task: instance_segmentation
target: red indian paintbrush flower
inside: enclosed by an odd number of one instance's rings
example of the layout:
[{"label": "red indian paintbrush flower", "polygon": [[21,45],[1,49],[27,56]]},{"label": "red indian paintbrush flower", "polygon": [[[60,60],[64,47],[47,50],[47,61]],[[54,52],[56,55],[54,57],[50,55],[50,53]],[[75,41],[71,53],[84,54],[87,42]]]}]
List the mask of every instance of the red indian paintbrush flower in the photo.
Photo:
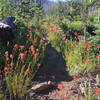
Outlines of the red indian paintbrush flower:
[{"label": "red indian paintbrush flower", "polygon": [[29,36],[32,37],[32,33],[29,33]]},{"label": "red indian paintbrush flower", "polygon": [[0,71],[0,75],[2,73],[1,69]]},{"label": "red indian paintbrush flower", "polygon": [[81,40],[81,36],[79,34],[78,36],[78,40]]},{"label": "red indian paintbrush flower", "polygon": [[27,71],[28,74],[30,72],[30,68],[28,66]]},{"label": "red indian paintbrush flower", "polygon": [[7,50],[5,53],[5,54],[7,57],[9,53],[8,52]]},{"label": "red indian paintbrush flower", "polygon": [[6,72],[10,71],[9,70],[9,68],[5,67],[4,70]]},{"label": "red indian paintbrush flower", "polygon": [[11,61],[10,66],[13,67],[14,65],[13,61],[12,63]]},{"label": "red indian paintbrush flower", "polygon": [[52,77],[50,78],[55,79],[55,76],[53,75],[50,76]]},{"label": "red indian paintbrush flower", "polygon": [[79,78],[78,77],[78,74],[74,74],[73,77],[75,79]]},{"label": "red indian paintbrush flower", "polygon": [[64,85],[58,85],[59,90],[60,89],[64,89]]},{"label": "red indian paintbrush flower", "polygon": [[67,98],[64,98],[64,100],[67,100]]},{"label": "red indian paintbrush flower", "polygon": [[100,88],[98,88],[96,92],[99,96],[100,94]]},{"label": "red indian paintbrush flower", "polygon": [[56,86],[60,89],[62,88],[62,85],[60,85]]},{"label": "red indian paintbrush flower", "polygon": [[6,61],[9,61],[9,57],[6,57]]},{"label": "red indian paintbrush flower", "polygon": [[92,61],[88,60],[88,64],[90,64],[90,62]]},{"label": "red indian paintbrush flower", "polygon": [[89,42],[84,43],[85,46],[91,46],[91,43]]},{"label": "red indian paintbrush flower", "polygon": [[69,52],[66,52],[66,56],[70,55],[69,54]]},{"label": "red indian paintbrush flower", "polygon": [[30,48],[33,53],[34,50],[34,46],[32,45],[31,44]]},{"label": "red indian paintbrush flower", "polygon": [[73,34],[77,35],[77,32],[76,32]]},{"label": "red indian paintbrush flower", "polygon": [[89,48],[87,48],[87,51],[90,52],[92,50]]},{"label": "red indian paintbrush flower", "polygon": [[34,53],[34,59],[38,59],[37,58],[39,54],[40,53],[36,53],[35,55]]},{"label": "red indian paintbrush flower", "polygon": [[24,50],[24,45],[20,45],[19,47],[22,49],[20,50]]},{"label": "red indian paintbrush flower", "polygon": [[20,53],[20,57],[22,60],[25,56],[25,54],[24,53]]},{"label": "red indian paintbrush flower", "polygon": [[99,56],[95,56],[98,58],[100,58],[100,55],[97,55]]},{"label": "red indian paintbrush flower", "polygon": [[76,46],[75,45],[75,43],[72,43],[72,47]]},{"label": "red indian paintbrush flower", "polygon": [[15,43],[14,48],[18,48],[18,44],[16,44]]},{"label": "red indian paintbrush flower", "polygon": [[38,64],[38,67],[42,66],[40,65],[42,64]]},{"label": "red indian paintbrush flower", "polygon": [[13,58],[13,54],[10,54],[10,58],[14,59]]}]

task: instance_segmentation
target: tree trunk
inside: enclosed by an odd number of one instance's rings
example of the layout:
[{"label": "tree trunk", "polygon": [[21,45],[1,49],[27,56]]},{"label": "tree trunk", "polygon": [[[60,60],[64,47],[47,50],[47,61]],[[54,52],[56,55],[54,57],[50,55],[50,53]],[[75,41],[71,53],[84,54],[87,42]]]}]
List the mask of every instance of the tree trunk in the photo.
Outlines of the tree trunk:
[{"label": "tree trunk", "polygon": [[87,18],[85,16],[84,21],[84,41],[86,41],[86,37],[87,25]]}]

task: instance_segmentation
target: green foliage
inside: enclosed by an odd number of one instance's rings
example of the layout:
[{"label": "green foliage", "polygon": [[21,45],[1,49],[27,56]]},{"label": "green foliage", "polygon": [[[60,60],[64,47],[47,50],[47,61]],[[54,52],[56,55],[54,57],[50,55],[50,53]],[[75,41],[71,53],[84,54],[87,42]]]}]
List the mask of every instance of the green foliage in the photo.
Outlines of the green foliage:
[{"label": "green foliage", "polygon": [[[40,38],[43,37],[38,35],[40,34],[35,34],[36,30],[34,32],[32,29],[33,26],[28,26],[30,27],[26,29],[29,31],[27,31],[28,33],[23,36],[24,37],[26,35],[26,38],[23,38],[23,39],[21,42],[22,37],[21,36],[24,29],[25,30],[26,30],[25,27],[21,28],[20,26],[19,30],[17,30],[21,35],[20,34],[21,39],[19,38],[16,40],[15,41],[16,44],[13,46],[11,52],[6,51],[4,55],[5,66],[6,66],[5,68],[9,70],[3,71],[3,68],[2,70],[2,74],[4,71],[6,72],[4,73],[5,75],[2,80],[6,87],[5,86],[5,89],[3,84],[0,85],[3,87],[3,90],[1,87],[0,97],[7,100],[21,100],[25,98],[25,95],[27,91],[27,87],[28,87],[32,79],[34,78],[35,74],[41,65],[43,61],[44,57],[45,45],[42,39]],[[18,39],[20,40],[18,42]],[[38,29],[37,31],[39,32]],[[10,46],[9,44],[8,47]]]},{"label": "green foliage", "polygon": [[80,21],[72,21],[74,22],[69,22],[68,25],[68,30],[70,30],[69,34],[73,34],[73,32],[78,32],[76,33],[82,34],[83,32],[83,23]]},{"label": "green foliage", "polygon": [[[95,55],[95,54],[92,50],[92,47],[86,47],[85,49],[84,42],[75,43],[74,41],[75,45],[73,48],[71,45],[74,45],[72,44],[69,46],[70,45],[66,44],[67,45],[65,51],[64,58],[67,63],[68,67],[67,69],[71,75],[74,75],[76,73],[81,73],[82,74],[87,73],[91,71],[94,71],[96,66],[97,66],[98,62],[97,58],[93,56]],[[87,51],[88,49],[91,50],[91,51]],[[66,54],[67,52],[67,56]]]},{"label": "green foliage", "polygon": [[97,96],[92,92],[91,87],[91,83],[89,81],[88,83],[84,83],[85,89],[85,96],[86,100],[97,100]]},{"label": "green foliage", "polygon": [[61,1],[58,1],[56,11],[56,16],[58,19],[58,23],[61,24],[62,22],[63,16],[64,18],[63,13],[62,5]]},{"label": "green foliage", "polygon": [[33,22],[31,23],[35,24],[33,25],[38,24],[40,18],[41,20],[42,16],[42,8],[39,3],[38,0],[35,0],[34,2],[31,0],[26,0],[28,1],[24,0],[17,0],[19,1],[9,0],[10,1],[6,0],[1,1],[3,0],[1,0],[0,3],[1,7],[0,5],[0,15],[1,19],[2,19],[9,16],[13,16],[17,19],[15,20],[18,20],[22,22],[27,23],[31,21]]},{"label": "green foliage", "polygon": [[78,15],[80,15],[80,9],[78,8],[81,8],[81,3],[77,1],[73,0],[69,0],[71,1],[68,1],[68,5],[66,9],[66,14],[72,18],[70,19],[72,22],[73,18],[74,17]]},{"label": "green foliage", "polygon": [[10,5],[10,2],[7,0],[0,0],[0,19],[2,19],[8,16],[12,16],[12,9]]},{"label": "green foliage", "polygon": [[61,45],[62,47],[62,42],[61,42],[63,39],[63,34],[64,36],[63,31],[57,23],[51,20],[52,21],[49,21],[50,19],[47,21],[49,22],[45,22],[44,21],[43,26],[45,29],[48,36],[48,39],[50,43],[51,43],[53,47],[57,47],[56,48],[60,53]]}]

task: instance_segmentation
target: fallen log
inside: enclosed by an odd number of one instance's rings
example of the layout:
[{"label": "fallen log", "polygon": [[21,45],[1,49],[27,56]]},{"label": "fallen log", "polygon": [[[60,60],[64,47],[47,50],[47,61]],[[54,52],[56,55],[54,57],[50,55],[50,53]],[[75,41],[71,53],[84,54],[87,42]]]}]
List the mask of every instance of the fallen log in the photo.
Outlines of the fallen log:
[{"label": "fallen log", "polygon": [[43,82],[33,86],[28,90],[26,94],[30,93],[31,91],[36,92],[42,91],[51,87],[56,86],[56,83],[54,82],[49,81],[47,82]]}]

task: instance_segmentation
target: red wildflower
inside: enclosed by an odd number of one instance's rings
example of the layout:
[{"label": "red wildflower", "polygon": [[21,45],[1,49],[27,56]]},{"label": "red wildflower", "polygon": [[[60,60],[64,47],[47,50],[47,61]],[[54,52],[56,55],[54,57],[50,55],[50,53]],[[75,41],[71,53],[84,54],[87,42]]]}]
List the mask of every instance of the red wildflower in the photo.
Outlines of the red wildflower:
[{"label": "red wildflower", "polygon": [[23,50],[24,50],[24,45],[20,45],[19,47]]},{"label": "red wildflower", "polygon": [[0,75],[2,73],[1,69],[0,71]]},{"label": "red wildflower", "polygon": [[10,66],[13,67],[14,65],[13,61],[12,63],[11,61]]},{"label": "red wildflower", "polygon": [[58,85],[59,90],[60,89],[64,89],[64,85]]},{"label": "red wildflower", "polygon": [[39,51],[39,49],[36,49],[36,51]]},{"label": "red wildflower", "polygon": [[69,54],[69,52],[66,52],[66,56],[70,55]]},{"label": "red wildflower", "polygon": [[100,48],[100,46],[97,46],[97,48]]},{"label": "red wildflower", "polygon": [[38,59],[37,58],[39,54],[40,53],[37,53],[34,55],[34,59]]},{"label": "red wildflower", "polygon": [[32,37],[32,33],[29,33],[29,36]]},{"label": "red wildflower", "polygon": [[74,74],[73,77],[75,79],[79,78],[78,77],[78,74]]},{"label": "red wildflower", "polygon": [[87,48],[87,51],[90,52],[92,50],[89,48]]},{"label": "red wildflower", "polygon": [[78,40],[81,40],[81,36],[79,34],[78,36]]},{"label": "red wildflower", "polygon": [[84,43],[85,46],[91,46],[91,43],[89,42]]},{"label": "red wildflower", "polygon": [[67,100],[65,97],[64,100]]},{"label": "red wildflower", "polygon": [[98,88],[96,92],[99,96],[100,94],[100,88]]},{"label": "red wildflower", "polygon": [[29,34],[27,34],[27,37],[29,37]]},{"label": "red wildflower", "polygon": [[18,45],[16,44],[15,43],[14,48],[18,48]]},{"label": "red wildflower", "polygon": [[47,43],[45,43],[45,46],[47,46]]},{"label": "red wildflower", "polygon": [[53,79],[55,79],[55,76],[53,75],[50,77]]},{"label": "red wildflower", "polygon": [[6,57],[6,61],[10,60],[9,59],[9,57]]},{"label": "red wildflower", "polygon": [[98,55],[97,58],[100,58],[100,55]]},{"label": "red wildflower", "polygon": [[10,58],[14,59],[13,58],[13,55],[11,54],[10,53]]},{"label": "red wildflower", "polygon": [[42,64],[38,64],[38,67],[42,66],[40,65]]},{"label": "red wildflower", "polygon": [[90,64],[90,62],[92,61],[88,60],[88,64]]},{"label": "red wildflower", "polygon": [[9,53],[8,52],[7,50],[5,53],[5,54],[7,57]]},{"label": "red wildflower", "polygon": [[22,60],[25,56],[25,54],[24,53],[20,53],[20,57]]},{"label": "red wildflower", "polygon": [[28,74],[30,72],[30,68],[28,66],[27,71]]},{"label": "red wildflower", "polygon": [[62,85],[62,89],[64,89],[64,85]]},{"label": "red wildflower", "polygon": [[77,35],[77,32],[76,32],[73,34]]},{"label": "red wildflower", "polygon": [[60,85],[56,86],[60,89],[62,89],[62,85]]},{"label": "red wildflower", "polygon": [[31,44],[30,48],[33,53],[34,50],[34,46],[32,45]]},{"label": "red wildflower", "polygon": [[75,45],[75,43],[72,43],[72,47],[76,46]]},{"label": "red wildflower", "polygon": [[9,68],[5,67],[4,70],[6,72],[10,71],[9,70]]}]

